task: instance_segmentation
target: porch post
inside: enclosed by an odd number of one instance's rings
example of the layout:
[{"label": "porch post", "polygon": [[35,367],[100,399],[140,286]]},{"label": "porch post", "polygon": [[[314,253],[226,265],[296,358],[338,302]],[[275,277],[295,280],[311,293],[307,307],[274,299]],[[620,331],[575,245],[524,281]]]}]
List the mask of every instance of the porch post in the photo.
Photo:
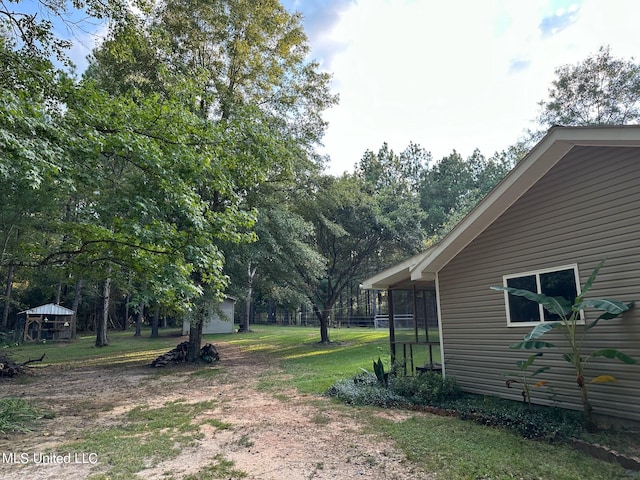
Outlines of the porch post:
[{"label": "porch post", "polygon": [[391,362],[394,366],[396,359],[395,331],[394,319],[394,315],[393,300],[392,290],[387,288],[388,306],[389,330]]},{"label": "porch post", "polygon": [[414,338],[417,343],[419,340],[418,319],[417,310],[417,291],[415,283],[412,288],[413,302],[413,318],[414,334]]}]

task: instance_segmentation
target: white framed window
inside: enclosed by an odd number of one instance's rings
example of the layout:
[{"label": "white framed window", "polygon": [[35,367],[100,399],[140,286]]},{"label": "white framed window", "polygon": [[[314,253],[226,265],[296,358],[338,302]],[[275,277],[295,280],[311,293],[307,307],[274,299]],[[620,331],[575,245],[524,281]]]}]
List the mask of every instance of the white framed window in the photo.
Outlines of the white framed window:
[{"label": "white framed window", "polygon": [[[571,264],[557,267],[507,275],[503,276],[503,286],[527,290],[553,297],[562,297],[574,303],[575,299],[580,293],[579,273],[577,264]],[[547,321],[556,321],[561,318],[556,314],[548,311],[539,304],[524,297],[512,295],[504,291],[508,326],[532,326]]]}]

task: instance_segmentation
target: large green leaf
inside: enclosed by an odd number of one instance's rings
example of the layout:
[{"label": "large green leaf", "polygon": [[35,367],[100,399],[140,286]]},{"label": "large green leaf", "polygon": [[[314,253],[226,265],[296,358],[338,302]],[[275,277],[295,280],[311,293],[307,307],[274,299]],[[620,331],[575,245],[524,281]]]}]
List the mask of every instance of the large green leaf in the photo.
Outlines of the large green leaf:
[{"label": "large green leaf", "polygon": [[552,367],[550,366],[545,366],[537,369],[533,372],[532,372],[530,376],[532,377],[536,376],[541,373],[550,369]]},{"label": "large green leaf", "polygon": [[517,343],[513,344],[508,348],[515,349],[530,349],[551,348],[555,346],[554,344],[538,340],[527,340]]},{"label": "large green leaf", "polygon": [[524,338],[525,342],[527,341],[536,339],[542,336],[542,335],[555,328],[562,326],[562,322],[546,322],[538,325],[533,328]]},{"label": "large green leaf", "polygon": [[607,259],[603,259],[595,268],[591,274],[589,278],[585,284],[582,288],[581,294],[576,299],[576,303],[581,302],[587,292],[589,291],[597,276],[599,271],[604,264]]},{"label": "large green leaf", "polygon": [[510,287],[500,287],[492,286],[490,289],[502,291],[506,291],[510,294],[523,297],[540,304],[547,310],[562,316],[566,316],[570,314],[572,310],[572,306],[569,301],[561,297],[552,297],[522,289],[518,289]]},{"label": "large green leaf", "polygon": [[518,367],[520,370],[524,370],[531,365],[532,365],[536,357],[539,357],[543,355],[542,351],[529,356],[526,360],[518,360],[516,363]]},{"label": "large green leaf", "polygon": [[[616,316],[630,309],[629,305],[617,300],[607,299],[588,299],[575,304],[574,308],[578,310],[588,308],[592,308],[605,311],[605,312]],[[603,319],[616,318],[614,317],[609,317]]]},{"label": "large green leaf", "polygon": [[[561,354],[564,360],[565,358],[565,360],[573,365],[575,365],[575,360],[576,358],[574,354],[570,352],[569,352]],[[582,359],[578,357],[578,359],[582,364]]]},{"label": "large green leaf", "polygon": [[[592,322],[588,323],[585,327],[586,330],[589,330],[597,325],[600,320],[608,320],[613,319],[619,317],[620,313],[613,313],[605,312],[600,315],[597,319]],[[626,304],[627,310],[631,310],[634,306],[634,302],[630,302]]]},{"label": "large green leaf", "polygon": [[627,364],[637,364],[636,360],[621,352],[615,349],[603,349],[592,352],[589,357],[602,357],[619,360]]}]

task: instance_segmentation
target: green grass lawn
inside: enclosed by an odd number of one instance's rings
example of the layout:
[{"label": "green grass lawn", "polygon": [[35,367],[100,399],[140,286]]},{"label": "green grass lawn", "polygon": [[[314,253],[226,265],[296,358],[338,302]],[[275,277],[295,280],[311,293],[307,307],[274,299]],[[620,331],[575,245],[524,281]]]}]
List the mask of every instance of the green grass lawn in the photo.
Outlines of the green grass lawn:
[{"label": "green grass lawn", "polygon": [[373,371],[372,363],[380,356],[386,366],[389,366],[390,351],[387,331],[361,328],[331,329],[330,334],[331,344],[320,344],[319,330],[315,328],[301,327],[277,327],[260,325],[252,327],[253,333],[238,335],[228,341],[249,351],[258,352],[278,358],[281,368],[285,371],[287,381],[283,383],[283,377],[275,375],[262,381],[264,386],[275,385],[294,387],[304,393],[323,393],[338,379],[351,377],[361,371],[361,367]]},{"label": "green grass lawn", "polygon": [[[264,388],[276,383],[285,388],[290,387],[297,388],[305,393],[322,393],[338,379],[354,376],[362,368],[372,371],[372,363],[380,356],[388,369],[390,360],[390,353],[387,331],[362,328],[330,329],[331,344],[319,344],[319,329],[310,327],[284,327],[268,325],[255,325],[250,333],[203,335],[203,342],[219,343],[224,342],[236,345],[247,351],[268,355],[278,361],[285,374],[263,379]],[[143,330],[141,337],[133,337],[133,331],[109,332],[109,346],[99,348],[94,346],[95,339],[93,335],[80,335],[76,341],[71,343],[28,343],[7,348],[7,352],[18,362],[40,357],[44,353],[44,362],[31,364],[36,368],[54,364],[66,368],[85,366],[119,366],[147,364],[160,355],[173,348],[187,337],[181,337],[181,328],[161,330],[159,338],[149,338],[150,330]]]},{"label": "green grass lawn", "polygon": [[175,347],[180,341],[180,329],[161,330],[161,336],[157,338],[149,338],[150,330],[144,330],[141,337],[133,337],[134,331],[116,332],[109,332],[109,345],[105,347],[95,347],[95,335],[86,334],[79,335],[76,341],[69,343],[60,342],[38,343],[25,343],[19,346],[8,347],[4,350],[16,361],[20,362],[39,357],[44,353],[45,357],[43,362],[31,364],[35,367],[57,364],[70,367],[81,366],[103,366],[145,363],[149,362],[161,354]]}]

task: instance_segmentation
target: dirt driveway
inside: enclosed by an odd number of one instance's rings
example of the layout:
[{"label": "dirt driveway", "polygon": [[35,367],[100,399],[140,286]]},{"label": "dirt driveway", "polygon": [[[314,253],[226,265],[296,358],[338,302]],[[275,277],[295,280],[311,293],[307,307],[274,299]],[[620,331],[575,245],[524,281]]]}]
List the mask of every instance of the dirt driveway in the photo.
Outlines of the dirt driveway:
[{"label": "dirt driveway", "polygon": [[[241,352],[237,347],[227,344],[217,344],[221,360],[215,367],[223,372],[219,375],[191,376],[181,367],[160,374],[151,368],[126,366],[121,368],[56,370],[52,367],[40,370],[28,383],[4,382],[0,384],[0,395],[4,397],[20,397],[46,403],[56,412],[55,418],[43,422],[36,432],[25,435],[0,436],[1,451],[0,476],[3,480],[77,480],[109,470],[93,452],[66,452],[63,445],[81,437],[85,429],[121,421],[125,413],[139,405],[161,406],[170,401],[182,399],[191,402],[214,400],[213,405],[205,414],[232,427],[221,430],[206,423],[200,427],[202,436],[178,455],[138,473],[141,479],[179,479],[197,472],[217,457],[234,462],[234,469],[245,472],[248,479],[273,480],[349,479],[354,478],[410,480],[434,478],[406,460],[403,455],[382,439],[363,430],[363,411],[334,405],[328,399],[300,394],[294,391],[267,391],[256,388],[260,379],[278,374],[277,367],[266,359]],[[39,455],[49,451],[74,454],[76,458],[53,458],[46,464]]]}]

